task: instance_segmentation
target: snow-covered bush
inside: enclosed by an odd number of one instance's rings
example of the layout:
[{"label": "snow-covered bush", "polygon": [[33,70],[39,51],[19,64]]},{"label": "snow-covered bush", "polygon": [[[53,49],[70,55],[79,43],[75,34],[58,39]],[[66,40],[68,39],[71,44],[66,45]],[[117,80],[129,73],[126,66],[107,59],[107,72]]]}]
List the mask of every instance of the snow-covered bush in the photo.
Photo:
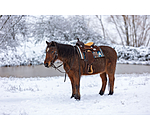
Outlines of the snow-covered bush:
[{"label": "snow-covered bush", "polygon": [[127,46],[123,47],[123,46],[118,45],[116,46],[115,47],[116,52],[117,50],[118,62],[118,63],[122,63],[135,64],[139,64],[150,65],[150,47],[131,47]]}]

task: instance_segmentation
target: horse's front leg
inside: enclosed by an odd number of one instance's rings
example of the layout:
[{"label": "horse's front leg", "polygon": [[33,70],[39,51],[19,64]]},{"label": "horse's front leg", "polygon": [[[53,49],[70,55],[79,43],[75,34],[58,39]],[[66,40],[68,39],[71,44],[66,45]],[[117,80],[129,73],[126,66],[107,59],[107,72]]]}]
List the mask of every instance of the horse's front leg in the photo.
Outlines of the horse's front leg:
[{"label": "horse's front leg", "polygon": [[74,97],[76,100],[80,100],[80,86],[79,85],[75,85],[76,89],[76,93],[75,93]]},{"label": "horse's front leg", "polygon": [[80,100],[80,79],[77,75],[76,77],[75,74],[73,75],[68,75],[71,81],[72,87],[72,94],[71,98],[73,98],[73,97],[78,100]]}]

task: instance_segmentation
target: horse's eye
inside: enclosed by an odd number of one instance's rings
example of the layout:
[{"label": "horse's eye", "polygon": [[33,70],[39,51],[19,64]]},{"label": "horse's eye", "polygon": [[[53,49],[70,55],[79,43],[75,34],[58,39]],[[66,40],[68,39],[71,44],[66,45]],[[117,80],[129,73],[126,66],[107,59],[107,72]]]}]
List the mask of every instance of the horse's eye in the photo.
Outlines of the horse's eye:
[{"label": "horse's eye", "polygon": [[52,54],[54,51],[51,52],[51,53]]}]

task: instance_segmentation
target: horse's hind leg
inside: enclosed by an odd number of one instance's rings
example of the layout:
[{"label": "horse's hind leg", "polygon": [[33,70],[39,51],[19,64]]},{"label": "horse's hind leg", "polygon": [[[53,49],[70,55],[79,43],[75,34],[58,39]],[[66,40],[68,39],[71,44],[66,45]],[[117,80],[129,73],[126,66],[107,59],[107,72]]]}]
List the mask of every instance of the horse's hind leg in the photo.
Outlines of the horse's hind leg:
[{"label": "horse's hind leg", "polygon": [[114,74],[108,74],[109,80],[110,90],[109,91],[109,95],[113,95],[114,91],[114,81],[115,79]]},{"label": "horse's hind leg", "polygon": [[101,75],[100,73],[100,76],[102,80],[102,87],[99,93],[101,95],[103,95],[105,91],[106,87],[107,81],[106,73],[102,73]]}]

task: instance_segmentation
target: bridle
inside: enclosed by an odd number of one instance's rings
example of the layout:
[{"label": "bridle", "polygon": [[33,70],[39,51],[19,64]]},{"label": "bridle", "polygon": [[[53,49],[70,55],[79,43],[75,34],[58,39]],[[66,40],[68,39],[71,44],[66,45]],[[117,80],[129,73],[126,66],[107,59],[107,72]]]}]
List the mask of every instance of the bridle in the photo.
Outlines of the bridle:
[{"label": "bridle", "polygon": [[62,73],[65,73],[65,77],[64,82],[66,81],[66,73],[67,73],[71,70],[74,63],[75,57],[75,46],[73,46],[74,50],[74,57],[73,55],[74,58],[69,70],[66,72],[64,72],[59,69],[63,64],[63,63],[60,65],[56,67],[54,64],[55,60],[59,59],[58,58],[58,56],[57,49],[55,52],[52,60],[50,64],[50,66]]},{"label": "bridle", "polygon": [[54,64],[55,60],[59,59],[58,58],[58,54],[56,50],[54,53],[54,54],[53,58],[50,64],[50,66],[54,67],[55,65]]}]

